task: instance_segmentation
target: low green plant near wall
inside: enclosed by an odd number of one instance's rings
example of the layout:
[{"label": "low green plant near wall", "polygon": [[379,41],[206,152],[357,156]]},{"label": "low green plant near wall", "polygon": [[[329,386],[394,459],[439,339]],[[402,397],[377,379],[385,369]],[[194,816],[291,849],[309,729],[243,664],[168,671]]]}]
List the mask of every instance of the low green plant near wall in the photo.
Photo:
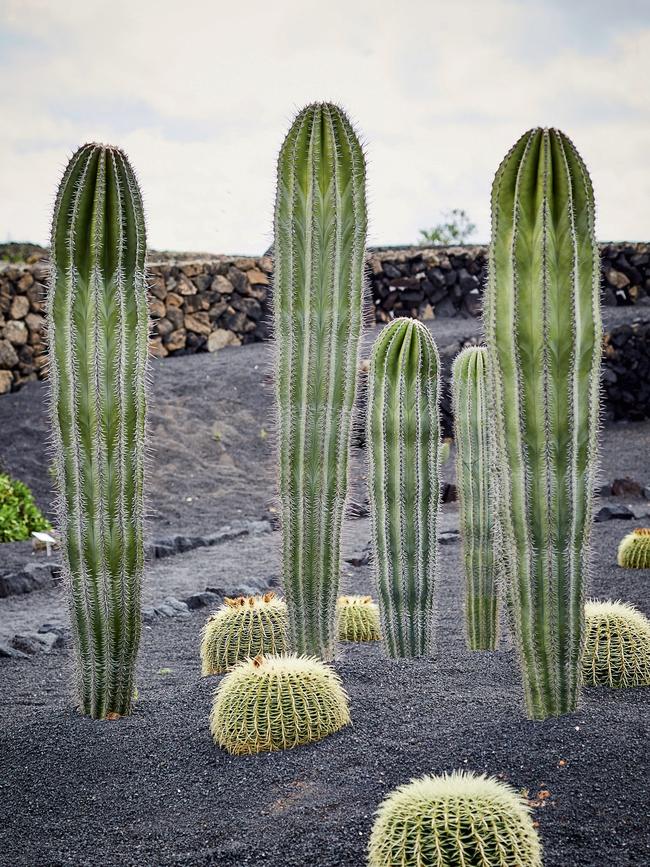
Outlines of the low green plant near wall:
[{"label": "low green plant near wall", "polygon": [[33,496],[28,486],[4,473],[0,473],[0,543],[28,540],[34,531],[49,531],[51,526],[34,502]]}]

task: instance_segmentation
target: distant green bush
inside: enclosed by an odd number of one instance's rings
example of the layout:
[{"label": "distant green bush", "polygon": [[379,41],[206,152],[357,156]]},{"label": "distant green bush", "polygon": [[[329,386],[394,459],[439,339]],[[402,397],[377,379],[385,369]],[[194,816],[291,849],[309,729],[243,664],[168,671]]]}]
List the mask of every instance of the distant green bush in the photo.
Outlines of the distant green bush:
[{"label": "distant green bush", "polygon": [[0,473],[0,543],[25,540],[29,539],[33,531],[49,531],[52,527],[36,505],[30,490],[24,483],[13,479],[4,473]]},{"label": "distant green bush", "polygon": [[464,243],[476,232],[476,226],[463,209],[453,209],[444,214],[444,221],[429,229],[420,229],[420,245],[433,244],[451,245]]}]

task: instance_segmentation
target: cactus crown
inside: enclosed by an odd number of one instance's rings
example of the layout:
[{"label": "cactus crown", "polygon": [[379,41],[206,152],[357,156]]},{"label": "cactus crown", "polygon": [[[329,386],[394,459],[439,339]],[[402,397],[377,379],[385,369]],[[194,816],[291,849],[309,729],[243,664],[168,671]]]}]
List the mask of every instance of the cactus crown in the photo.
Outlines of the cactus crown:
[{"label": "cactus crown", "polygon": [[498,477],[503,547],[508,559],[508,601],[521,663],[528,713],[536,719],[574,710],[578,702],[583,627],[583,608],[588,560],[592,502],[596,467],[601,342],[599,253],[594,230],[594,196],[587,170],[571,141],[559,130],[536,128],[521,137],[499,167],[492,189],[492,232],[488,283],[485,296],[484,318],[492,375],[500,471]]},{"label": "cactus crown", "polygon": [[467,646],[472,650],[494,650],[498,644],[499,619],[498,604],[498,579],[496,559],[495,519],[497,501],[494,482],[496,458],[490,412],[490,386],[488,372],[489,357],[486,347],[470,346],[461,351],[453,363],[452,392],[456,446],[456,471],[460,508],[460,522],[465,578],[465,613]]},{"label": "cactus crown", "polygon": [[650,529],[646,528],[638,528],[625,536],[619,545],[617,558],[619,566],[626,568],[631,568],[650,569]]},{"label": "cactus crown", "polygon": [[498,864],[510,867],[542,867],[541,848],[527,805],[513,789],[495,779],[466,772],[455,772],[439,776],[426,776],[398,788],[387,797],[379,808],[369,843],[369,867],[391,867],[398,864],[402,867],[424,867],[429,864],[468,865],[475,867],[493,867]]},{"label": "cactus crown", "polygon": [[380,636],[379,609],[370,596],[355,595],[339,596],[337,603],[339,620],[339,639],[343,641],[357,642],[379,640]]},{"label": "cactus crown", "polygon": [[611,600],[604,601],[590,600],[585,606],[586,630],[582,667],[583,683],[590,685],[605,685],[615,688],[650,686],[650,620],[630,604]]},{"label": "cactus crown", "polygon": [[203,676],[223,673],[240,661],[264,653],[274,654],[284,652],[287,648],[287,616],[286,603],[270,592],[262,596],[245,596],[224,599],[224,603],[205,625],[202,634],[201,650],[202,672]]},{"label": "cactus crown", "polygon": [[283,586],[289,612],[291,643],[296,651],[332,659],[337,643],[336,602],[339,581],[341,528],[348,483],[348,462],[352,414],[356,392],[359,341],[362,325],[364,251],[367,221],[365,197],[365,159],[351,122],[340,108],[328,103],[313,103],[298,113],[279,154],[275,220],[274,314],[276,339],[276,397],[278,432],[280,514],[283,540],[282,555]]},{"label": "cactus crown", "polygon": [[130,712],[135,662],[141,629],[140,590],[144,559],[143,543],[146,383],[149,326],[145,278],[145,230],[142,200],[134,173],[124,153],[116,147],[88,143],[79,149],[69,162],[59,188],[54,211],[51,242],[51,280],[47,299],[50,361],[51,414],[58,500],[58,520],[63,542],[66,582],[70,591],[73,635],[77,658],[77,689],[81,711],[96,717]]},{"label": "cactus crown", "polygon": [[233,754],[248,754],[285,749],[317,741],[347,725],[350,721],[347,697],[337,674],[318,659],[294,655],[269,656],[260,654],[254,658],[238,664],[223,680],[215,692],[211,716],[211,731],[215,742]]},{"label": "cactus crown", "polygon": [[433,602],[437,549],[436,533],[440,496],[439,469],[440,430],[438,410],[439,378],[439,358],[433,338],[425,325],[414,319],[398,318],[382,330],[372,349],[368,388],[368,430],[369,488],[375,558],[375,568],[384,644],[390,656],[415,656],[431,654],[433,646]]}]

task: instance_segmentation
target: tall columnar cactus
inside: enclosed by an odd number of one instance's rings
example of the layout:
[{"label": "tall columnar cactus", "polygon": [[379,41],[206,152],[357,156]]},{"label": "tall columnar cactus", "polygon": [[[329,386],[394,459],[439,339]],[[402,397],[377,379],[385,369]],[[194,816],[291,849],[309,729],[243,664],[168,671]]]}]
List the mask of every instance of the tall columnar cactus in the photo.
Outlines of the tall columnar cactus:
[{"label": "tall columnar cactus", "polygon": [[339,584],[341,527],[348,484],[348,463],[352,412],[356,394],[359,340],[362,326],[364,249],[366,232],[365,163],[361,147],[347,116],[332,104],[311,104],[298,114],[285,140],[279,156],[275,222],[274,312],[277,352],[276,399],[278,420],[280,509],[283,538],[283,585],[289,613],[291,647],[297,652],[332,659],[337,643],[336,602]]},{"label": "tall columnar cactus", "polygon": [[433,598],[436,566],[439,499],[439,459],[440,441],[438,401],[439,387],[439,360],[436,346],[426,326],[416,320],[399,317],[382,330],[373,347],[370,365],[368,391],[368,414],[369,486],[375,557],[375,567],[384,643],[389,655],[395,657],[428,655],[433,650]]},{"label": "tall columnar cactus", "polygon": [[142,202],[136,178],[123,152],[112,146],[89,144],[77,150],[66,169],[56,198],[51,239],[52,272],[48,298],[51,410],[59,502],[59,516],[77,659],[76,682],[80,711],[95,718],[129,714],[134,690],[134,670],[141,629],[140,591],[143,568],[143,488],[146,394],[145,381],[148,347],[148,315],[145,278],[145,229]]},{"label": "tall columnar cactus", "polygon": [[469,650],[494,650],[498,643],[498,581],[495,544],[496,495],[493,480],[495,468],[494,439],[490,418],[491,397],[488,376],[488,356],[486,347],[467,347],[455,359],[453,367],[452,390],[456,445],[457,449],[456,470],[460,509],[460,521],[466,589],[466,637]]},{"label": "tall columnar cactus", "polygon": [[493,377],[500,467],[499,479],[504,541],[509,560],[508,603],[520,655],[527,707],[531,718],[544,718],[575,710],[579,696],[580,662],[584,628],[584,602],[596,466],[601,334],[599,303],[599,261],[594,229],[594,197],[587,169],[572,143],[560,130],[536,128],[524,134],[507,155],[497,172],[492,191],[492,233],[489,275],[484,314]]}]

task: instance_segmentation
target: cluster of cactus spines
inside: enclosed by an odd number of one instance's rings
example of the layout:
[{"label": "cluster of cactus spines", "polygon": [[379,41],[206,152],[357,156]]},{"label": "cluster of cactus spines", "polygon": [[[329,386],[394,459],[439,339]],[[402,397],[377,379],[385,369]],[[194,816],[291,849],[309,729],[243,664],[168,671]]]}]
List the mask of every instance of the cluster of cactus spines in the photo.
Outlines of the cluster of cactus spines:
[{"label": "cluster of cactus spines", "polygon": [[379,609],[370,596],[354,595],[340,596],[337,603],[339,623],[339,637],[340,641],[357,642],[363,642],[379,640],[381,636],[380,630]]},{"label": "cluster of cactus spines", "polygon": [[372,831],[369,846],[369,867],[429,867],[434,864],[440,867],[470,867],[542,867],[541,845],[527,803],[510,786],[495,779],[466,772],[455,772],[448,775],[422,777],[393,791],[380,806]]},{"label": "cluster of cactus spines", "polygon": [[123,151],[111,146],[88,144],[76,151],[65,171],[56,199],[51,238],[51,278],[48,296],[49,360],[53,437],[59,502],[58,523],[61,531],[77,661],[76,684],[80,711],[97,719],[129,714],[134,690],[134,671],[141,630],[140,594],[144,560],[143,513],[148,315],[145,275],[145,226],[141,196],[134,173]]},{"label": "cluster of cactus spines", "polygon": [[317,658],[290,654],[269,656],[261,655],[238,664],[222,681],[215,692],[210,721],[212,735],[215,742],[232,754],[239,755],[287,749],[317,741],[339,730],[350,722],[347,696],[336,673],[332,669]]},{"label": "cluster of cactus spines", "polygon": [[297,116],[280,150],[275,215],[274,313],[276,344],[276,395],[279,461],[279,499],[283,540],[282,553],[283,586],[288,607],[291,645],[296,652],[332,659],[337,645],[336,599],[339,585],[341,528],[348,485],[348,467],[352,414],[357,388],[358,353],[363,311],[365,242],[367,222],[365,195],[365,160],[359,141],[345,113],[334,104],[318,103],[307,106]]},{"label": "cluster of cactus spines", "polygon": [[487,348],[470,346],[463,350],[456,358],[453,366],[452,389],[456,450],[456,472],[460,511],[460,522],[466,590],[465,606],[466,640],[470,650],[495,650],[498,644],[499,620],[499,594],[495,544],[496,496],[494,483],[495,465],[494,439],[490,417],[491,398]]},{"label": "cluster of cactus spines", "polygon": [[242,660],[262,654],[278,654],[287,651],[287,611],[285,602],[270,591],[262,596],[242,596],[235,598],[226,598],[223,605],[208,620],[204,626],[200,651],[203,676],[223,673]]},{"label": "cluster of cactus spines", "polygon": [[391,657],[411,657],[429,655],[433,648],[433,608],[437,550],[437,529],[440,493],[439,465],[440,431],[438,402],[439,388],[439,360],[436,346],[427,327],[415,319],[399,318],[383,329],[373,346],[368,383],[368,420],[369,488],[375,557],[375,569],[384,646]]},{"label": "cluster of cactus spines", "polygon": [[619,545],[617,558],[619,566],[624,568],[645,569],[650,569],[650,528],[638,528],[625,536]]},{"label": "cluster of cactus spines", "polygon": [[604,685],[615,688],[650,686],[650,620],[629,603],[591,600],[585,604],[585,642],[582,663],[583,682],[588,685]]},{"label": "cluster of cactus spines", "polygon": [[493,184],[490,262],[484,314],[492,377],[500,469],[498,478],[503,540],[508,562],[508,606],[520,657],[528,714],[535,719],[574,711],[579,697],[580,663],[584,625],[584,605],[597,451],[601,325],[599,306],[600,267],[594,228],[594,197],[586,167],[570,140],[559,130],[536,128],[523,135],[503,160]]}]

